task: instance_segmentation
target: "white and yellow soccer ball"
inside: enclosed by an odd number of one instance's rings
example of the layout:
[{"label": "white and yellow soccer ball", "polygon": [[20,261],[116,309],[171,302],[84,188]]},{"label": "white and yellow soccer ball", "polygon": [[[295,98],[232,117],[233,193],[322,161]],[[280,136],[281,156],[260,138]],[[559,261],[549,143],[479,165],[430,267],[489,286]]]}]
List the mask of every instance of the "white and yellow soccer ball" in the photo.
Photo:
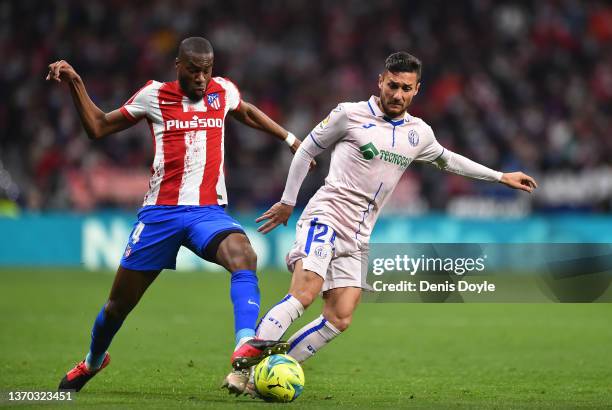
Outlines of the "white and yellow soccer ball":
[{"label": "white and yellow soccer ball", "polygon": [[266,358],[255,367],[254,374],[254,381],[255,387],[260,396],[265,400],[275,402],[290,402],[294,400],[302,393],[305,383],[305,379],[303,371],[299,363],[293,358],[287,355],[281,354],[276,354]]}]

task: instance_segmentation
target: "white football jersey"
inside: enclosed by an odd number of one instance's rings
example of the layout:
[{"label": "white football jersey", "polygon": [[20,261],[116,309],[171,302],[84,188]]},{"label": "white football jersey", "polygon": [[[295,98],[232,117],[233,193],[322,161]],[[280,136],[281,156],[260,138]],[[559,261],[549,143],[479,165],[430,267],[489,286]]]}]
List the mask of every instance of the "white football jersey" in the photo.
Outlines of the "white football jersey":
[{"label": "white football jersey", "polygon": [[341,103],[318,125],[312,131],[308,136],[320,149],[332,148],[330,168],[324,184],[309,201],[300,219],[308,219],[316,217],[319,222],[327,224],[333,228],[340,237],[361,243],[367,243],[381,209],[389,198],[405,170],[412,161],[434,161],[443,154],[444,149],[436,140],[432,128],[422,120],[406,113],[403,119],[393,120],[387,117],[379,108],[377,104],[378,97],[372,96],[369,100],[355,103]]}]

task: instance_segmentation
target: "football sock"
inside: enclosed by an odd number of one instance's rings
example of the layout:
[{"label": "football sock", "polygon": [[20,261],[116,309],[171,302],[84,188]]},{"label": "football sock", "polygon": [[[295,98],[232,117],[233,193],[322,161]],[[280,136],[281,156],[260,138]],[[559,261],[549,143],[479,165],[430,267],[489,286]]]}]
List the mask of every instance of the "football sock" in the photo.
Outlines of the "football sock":
[{"label": "football sock", "polygon": [[342,332],[337,329],[321,315],[316,319],[305,326],[293,335],[288,341],[290,344],[290,348],[287,354],[295,358],[298,362],[302,362],[311,357],[333,339]]},{"label": "football sock", "polygon": [[254,336],[246,336],[241,338],[240,338],[236,344],[234,351],[238,350],[243,344],[250,340],[254,338]]},{"label": "football sock", "polygon": [[255,325],[259,314],[260,294],[258,286],[258,280],[254,271],[250,270],[240,270],[232,273],[230,289],[230,294],[234,309],[235,336],[236,344],[242,339],[248,337],[253,337],[255,334]]},{"label": "football sock", "polygon": [[123,320],[114,319],[105,313],[105,307],[103,306],[96,318],[91,334],[91,339],[90,350],[86,358],[86,364],[89,369],[96,369],[101,366],[105,356],[105,354],[114,336],[122,325]]},{"label": "football sock", "polygon": [[262,318],[257,327],[257,337],[266,340],[280,340],[283,335],[294,320],[298,319],[304,313],[304,307],[296,298],[289,294],[269,310]]}]

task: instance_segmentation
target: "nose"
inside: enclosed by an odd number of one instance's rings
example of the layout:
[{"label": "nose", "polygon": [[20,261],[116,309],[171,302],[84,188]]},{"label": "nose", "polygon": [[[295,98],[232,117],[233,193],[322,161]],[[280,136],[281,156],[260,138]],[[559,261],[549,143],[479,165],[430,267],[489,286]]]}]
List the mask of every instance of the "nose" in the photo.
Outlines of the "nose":
[{"label": "nose", "polygon": [[199,84],[204,84],[205,82],[205,76],[203,72],[198,72],[195,76],[194,81]]}]

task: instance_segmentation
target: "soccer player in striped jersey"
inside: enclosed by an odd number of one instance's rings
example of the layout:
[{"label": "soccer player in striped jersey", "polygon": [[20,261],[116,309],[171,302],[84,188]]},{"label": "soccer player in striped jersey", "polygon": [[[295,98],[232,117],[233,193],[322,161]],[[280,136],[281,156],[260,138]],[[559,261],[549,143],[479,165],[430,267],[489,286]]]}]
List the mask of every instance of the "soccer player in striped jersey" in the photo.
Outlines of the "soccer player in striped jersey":
[{"label": "soccer player in striped jersey", "polygon": [[[251,127],[262,130],[288,143],[293,153],[301,142],[249,102],[242,100],[238,88],[228,79],[212,76],[214,54],[211,44],[202,37],[192,37],[181,41],[176,62],[177,80],[172,82],[149,81],[119,109],[105,113],[92,102],[81,78],[67,62],[62,60],[49,65],[47,79],[67,83],[79,115],[89,138],[98,139],[130,127],[142,120],[147,121],[154,143],[154,156],[149,188],[129,239],[108,298],[94,322],[89,352],[84,360],[66,374],[60,383],[59,388],[79,391],[89,380],[109,363],[108,347],[130,311],[134,308],[148,287],[163,269],[174,269],[179,248],[185,246],[202,258],[223,266],[231,273],[231,299],[233,303],[236,347],[248,347],[248,354],[257,358],[286,350],[288,345],[282,342],[254,339],[256,322],[259,312],[260,297],[256,272],[256,255],[240,224],[224,212],[227,201],[224,173],[224,127],[227,114]],[[225,385],[232,393],[243,392],[247,377],[242,371],[234,371],[226,378]]]},{"label": "soccer player in striped jersey", "polygon": [[[367,246],[378,215],[409,164],[414,161],[431,163],[447,171],[473,178],[505,184],[510,187],[530,192],[537,186],[535,180],[522,172],[504,173],[492,170],[444,148],[437,142],[431,127],[422,120],[409,114],[407,110],[420,85],[421,63],[416,57],[404,52],[391,54],[386,60],[385,68],[378,81],[380,94],[362,102],[341,104],[309,134],[298,150],[292,162],[282,199],[260,217],[256,222],[267,221],[258,229],[265,234],[280,224],[286,224],[293,210],[300,187],[307,173],[309,161],[326,149],[332,149],[331,163],[325,183],[309,201],[297,223],[295,243],[287,256],[287,264],[293,275],[288,294],[265,314],[258,325],[257,336],[269,340],[280,339],[292,322],[299,318],[322,290],[324,303],[322,315],[299,330],[287,340],[290,344],[289,354],[301,362],[312,356],[349,326],[365,283],[362,277],[362,267],[367,265]],[[235,368],[241,366],[242,348],[236,352]],[[254,361],[245,359],[244,363],[251,365]]]}]

